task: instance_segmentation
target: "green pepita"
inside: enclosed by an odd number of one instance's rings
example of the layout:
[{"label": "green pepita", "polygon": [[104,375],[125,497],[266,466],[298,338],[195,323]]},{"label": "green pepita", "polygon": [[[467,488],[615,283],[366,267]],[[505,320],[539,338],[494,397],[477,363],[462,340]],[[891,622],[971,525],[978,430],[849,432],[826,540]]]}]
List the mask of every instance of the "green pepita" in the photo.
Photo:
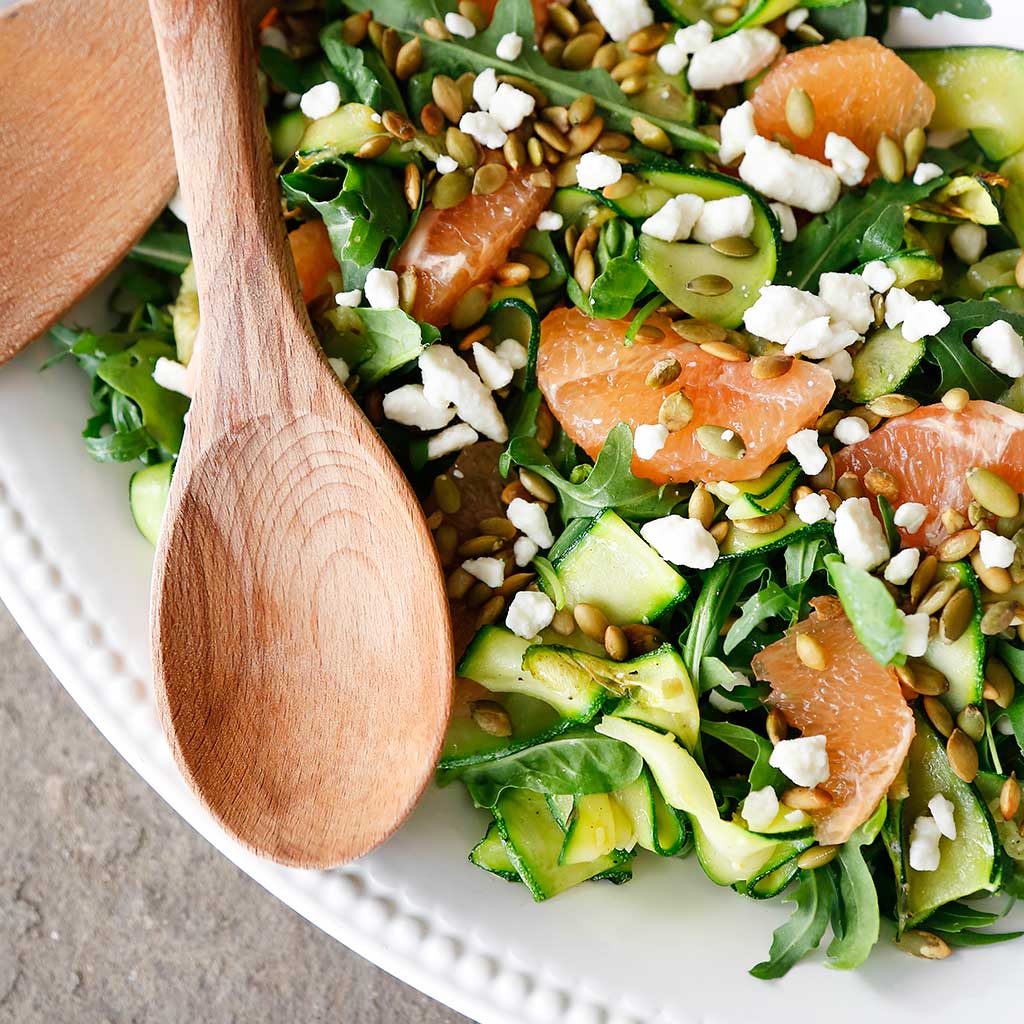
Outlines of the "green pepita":
[{"label": "green pepita", "polygon": [[432,205],[438,209],[449,209],[458,205],[471,193],[471,180],[466,173],[457,171],[437,178],[432,189],[431,198]]},{"label": "green pepita", "polygon": [[813,100],[803,88],[792,88],[788,93],[785,106],[785,114],[788,125],[793,134],[802,139],[807,139],[815,132],[816,116]]},{"label": "green pepita", "polygon": [[663,388],[678,378],[681,372],[681,366],[677,359],[672,357],[656,361],[645,378],[645,384],[654,389]]},{"label": "green pepita", "polygon": [[997,473],[989,469],[978,467],[974,467],[967,472],[966,481],[969,489],[976,500],[992,514],[1000,517],[1013,518],[1017,516],[1020,510],[1020,497],[1011,485]]},{"label": "green pepita", "polygon": [[876,152],[876,161],[883,176],[891,183],[897,183],[903,179],[906,171],[906,163],[903,150],[891,137],[883,134],[879,140]]},{"label": "green pepita", "polygon": [[726,294],[733,289],[733,283],[721,275],[711,274],[705,274],[689,280],[686,285],[687,290],[696,294],[704,296],[717,296]]},{"label": "green pepita", "polygon": [[665,397],[659,409],[658,423],[671,432],[682,430],[689,424],[692,419],[694,409],[691,401],[683,391],[677,391]]},{"label": "green pepita", "polygon": [[745,445],[742,438],[732,429],[710,424],[706,424],[697,428],[695,435],[698,442],[705,451],[717,457],[729,459],[740,459],[745,452]]},{"label": "green pepita", "polygon": [[730,236],[711,243],[711,248],[718,253],[734,258],[747,258],[753,256],[759,251],[757,246],[749,239],[741,236]]}]

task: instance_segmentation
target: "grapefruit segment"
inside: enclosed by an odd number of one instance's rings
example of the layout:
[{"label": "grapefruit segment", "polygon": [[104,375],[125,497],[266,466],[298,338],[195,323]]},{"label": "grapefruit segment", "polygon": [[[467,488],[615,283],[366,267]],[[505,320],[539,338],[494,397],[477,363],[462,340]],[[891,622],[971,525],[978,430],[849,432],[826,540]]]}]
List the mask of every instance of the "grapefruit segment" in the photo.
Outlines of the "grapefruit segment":
[{"label": "grapefruit segment", "polygon": [[[901,768],[915,733],[914,720],[893,672],[879,664],[858,640],[837,599],[827,596],[811,601],[815,611],[778,641],[755,656],[752,663],[756,677],[771,683],[770,705],[781,710],[788,722],[806,736],[825,735],[831,773],[823,787],[833,796],[833,803],[825,810],[814,812],[816,840],[826,845],[843,843],[875,811]],[[825,670],[810,669],[796,655],[796,636],[809,634],[823,646],[828,660]]]},{"label": "grapefruit segment", "polygon": [[[657,424],[663,398],[682,389],[693,404],[693,418],[687,426],[670,434],[664,447],[649,460],[633,459],[633,473],[658,483],[717,480],[733,481],[758,478],[784,451],[788,436],[816,422],[834,392],[834,382],[828,371],[812,363],[796,359],[785,375],[771,380],[754,379],[750,362],[726,362],[681,339],[672,329],[667,318],[655,315],[644,322],[664,332],[660,340],[639,339],[629,348],[624,343],[629,322],[587,318],[580,310],[562,308],[550,312],[542,322],[537,371],[539,385],[551,410],[571,438],[595,459],[611,429],[623,421],[633,429],[642,424]],[[703,450],[696,438],[696,428],[707,423],[732,429],[741,437],[747,449],[742,459],[721,458]],[[644,381],[655,362],[674,356],[682,367],[679,377],[664,389],[653,389]]]},{"label": "grapefruit segment", "polygon": [[1024,415],[988,401],[970,401],[961,413],[953,413],[940,403],[919,408],[909,414],[887,421],[863,441],[840,450],[835,456],[837,474],[851,471],[861,478],[872,467],[882,468],[894,476],[900,490],[897,504],[914,501],[928,506],[928,516],[922,528],[914,534],[904,533],[907,544],[933,547],[946,535],[939,518],[948,507],[965,513],[972,498],[966,483],[966,473],[973,467],[988,468],[998,473],[1019,492],[1024,491]]},{"label": "grapefruit segment", "polygon": [[[866,178],[872,179],[878,171],[873,156],[883,133],[900,142],[910,130],[928,125],[935,108],[935,96],[917,74],[891,50],[868,36],[800,49],[780,58],[757,87],[752,97],[758,134],[770,139],[778,133],[791,141],[796,152],[823,162],[826,136],[832,131],[847,138],[873,159]],[[792,88],[804,89],[814,102],[816,117],[814,132],[807,138],[796,137],[789,128],[785,111],[787,98]]]},{"label": "grapefruit segment", "polygon": [[429,207],[424,210],[412,232],[392,261],[391,268],[399,274],[410,269],[416,276],[417,290],[411,314],[415,319],[440,327],[447,325],[454,306],[468,289],[491,278],[547,206],[554,190],[552,185],[540,185],[531,178],[532,168],[510,173],[503,187],[488,195],[471,195],[453,208],[441,210]]},{"label": "grapefruit segment", "polygon": [[327,229],[322,220],[316,219],[305,222],[287,236],[304,300],[307,304],[328,290],[328,275],[339,268],[333,253]]}]

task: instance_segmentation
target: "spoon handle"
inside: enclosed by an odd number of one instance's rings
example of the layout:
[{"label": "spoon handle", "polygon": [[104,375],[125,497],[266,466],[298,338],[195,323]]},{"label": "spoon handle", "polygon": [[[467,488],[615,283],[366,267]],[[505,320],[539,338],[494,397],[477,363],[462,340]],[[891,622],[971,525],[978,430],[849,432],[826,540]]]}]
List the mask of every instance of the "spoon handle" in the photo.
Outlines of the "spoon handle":
[{"label": "spoon handle", "polygon": [[308,408],[311,396],[289,388],[289,376],[309,383],[310,362],[322,359],[304,339],[313,337],[287,242],[256,78],[253,39],[240,0],[150,0],[169,112],[180,185],[186,210],[202,316],[202,358],[195,390],[212,400],[195,402],[204,418],[215,411],[217,421],[240,421],[267,409]]}]

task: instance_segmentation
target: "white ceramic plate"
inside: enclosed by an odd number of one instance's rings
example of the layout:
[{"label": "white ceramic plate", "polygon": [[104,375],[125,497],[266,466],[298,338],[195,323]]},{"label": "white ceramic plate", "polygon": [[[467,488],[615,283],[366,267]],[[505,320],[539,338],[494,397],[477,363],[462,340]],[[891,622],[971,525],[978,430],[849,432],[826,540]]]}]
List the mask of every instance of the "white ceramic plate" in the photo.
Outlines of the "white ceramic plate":
[{"label": "white ceramic plate", "polygon": [[[533,905],[522,887],[504,883],[471,866],[465,857],[486,824],[459,788],[430,791],[410,822],[383,848],[342,872],[316,873],[287,869],[257,860],[230,840],[192,798],[174,768],[158,726],[148,680],[147,613],[151,549],[132,525],[126,499],[130,469],[92,464],[78,438],[86,413],[85,377],[69,363],[41,375],[36,371],[50,351],[43,342],[0,371],[0,597],[73,698],[132,766],[201,834],[264,887],[341,942],[414,986],[485,1024],[558,1021],[573,1024],[700,1022],[707,1024],[790,1024],[795,1016],[841,1024],[966,1019],[988,1000],[1013,1007],[1020,948],[1014,944],[958,953],[941,965],[915,960],[882,945],[859,973],[832,972],[812,961],[775,984],[754,981],[745,970],[766,955],[772,931],[788,913],[785,905],[753,903],[711,885],[694,863],[640,856],[628,886],[584,885],[545,904]],[[998,16],[988,23],[900,18],[893,35],[898,43],[1012,42],[1024,49],[1024,18],[1016,0],[992,0]]]}]

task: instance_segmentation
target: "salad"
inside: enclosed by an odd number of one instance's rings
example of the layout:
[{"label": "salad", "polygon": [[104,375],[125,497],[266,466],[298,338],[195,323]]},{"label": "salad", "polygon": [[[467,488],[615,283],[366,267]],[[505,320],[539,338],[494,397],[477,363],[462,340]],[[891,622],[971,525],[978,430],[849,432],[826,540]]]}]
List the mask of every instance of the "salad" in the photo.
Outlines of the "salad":
[{"label": "salad", "polygon": [[[795,905],[753,975],[778,978],[825,939],[830,966],[858,967],[882,936],[921,958],[1019,937],[996,923],[1024,891],[1024,809],[1017,774],[1024,766],[1024,118],[1024,53],[995,47],[893,51],[881,43],[892,4],[849,0],[620,0],[352,0],[319,6],[297,0],[274,7],[259,28],[261,83],[292,255],[310,315],[331,365],[376,426],[420,494],[446,575],[459,658],[455,708],[437,779],[481,810],[481,836],[466,836],[471,863],[543,901],[591,879],[623,884],[657,855],[753,901],[781,898]],[[58,326],[54,340],[90,376],[92,409],[83,440],[97,461],[140,461],[129,495],[139,530],[155,542],[187,415],[199,308],[181,205],[175,203],[134,250],[111,302],[122,323],[111,333]],[[927,14],[988,15],[985,0],[898,0]]]}]

